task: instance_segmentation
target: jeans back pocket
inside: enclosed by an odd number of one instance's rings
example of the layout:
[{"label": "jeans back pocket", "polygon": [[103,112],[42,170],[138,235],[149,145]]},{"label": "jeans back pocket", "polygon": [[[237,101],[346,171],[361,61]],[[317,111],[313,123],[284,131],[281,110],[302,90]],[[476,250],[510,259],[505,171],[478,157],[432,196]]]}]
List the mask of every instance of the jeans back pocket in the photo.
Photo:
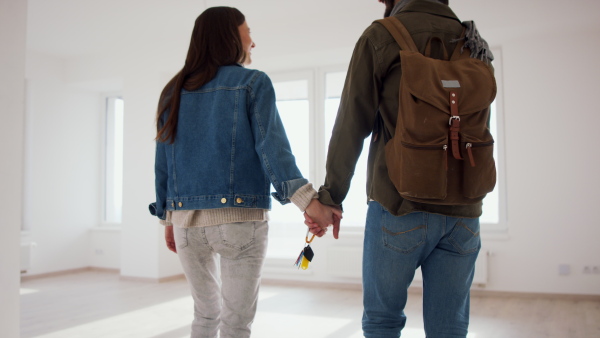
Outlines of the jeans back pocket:
[{"label": "jeans back pocket", "polygon": [[410,253],[425,242],[427,234],[426,214],[421,212],[415,212],[402,216],[394,216],[388,213],[385,214],[382,219],[382,234],[384,246],[402,253]]},{"label": "jeans back pocket", "polygon": [[220,237],[221,235],[222,244],[230,248],[236,249],[241,251],[246,249],[254,243],[255,239],[256,222],[245,222],[241,223],[230,223],[218,225],[219,231]]},{"label": "jeans back pocket", "polygon": [[463,255],[470,254],[478,251],[481,245],[480,230],[480,223],[478,218],[469,219],[465,218],[463,219],[459,219],[448,239],[457,252]]}]

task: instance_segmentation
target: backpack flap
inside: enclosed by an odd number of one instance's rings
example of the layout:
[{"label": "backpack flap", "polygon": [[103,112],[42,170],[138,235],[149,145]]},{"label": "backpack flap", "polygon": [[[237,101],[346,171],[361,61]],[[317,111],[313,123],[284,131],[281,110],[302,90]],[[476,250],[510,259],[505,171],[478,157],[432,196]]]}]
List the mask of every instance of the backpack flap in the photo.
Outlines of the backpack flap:
[{"label": "backpack flap", "polygon": [[462,53],[468,57],[450,61],[439,60],[426,57],[419,53],[407,51],[400,51],[402,73],[401,84],[414,98],[425,102],[450,115],[450,90],[458,93],[458,115],[464,115],[471,114],[485,109],[492,103],[496,95],[496,83],[490,67],[481,60],[470,58],[467,53]]}]

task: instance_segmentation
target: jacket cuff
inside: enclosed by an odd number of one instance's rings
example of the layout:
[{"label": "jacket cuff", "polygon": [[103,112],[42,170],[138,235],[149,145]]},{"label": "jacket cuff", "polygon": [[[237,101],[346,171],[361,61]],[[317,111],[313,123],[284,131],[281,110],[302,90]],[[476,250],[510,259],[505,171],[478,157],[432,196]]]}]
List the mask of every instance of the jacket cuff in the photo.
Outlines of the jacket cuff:
[{"label": "jacket cuff", "polygon": [[339,205],[334,202],[329,191],[324,189],[323,185],[318,192],[318,198],[321,203],[325,205],[336,206],[342,207],[341,203]]},{"label": "jacket cuff", "polygon": [[297,178],[299,179],[294,179],[282,182],[281,185],[281,191],[272,193],[273,198],[274,198],[282,204],[286,204],[290,202],[290,197],[300,188],[308,183],[308,180],[304,178]]},{"label": "jacket cuff", "polygon": [[156,216],[157,217],[161,220],[163,220],[167,217],[166,216],[163,208],[163,214],[159,214],[159,213],[156,202],[149,204],[149,211],[152,216]]},{"label": "jacket cuff", "polygon": [[159,219],[159,223],[164,226],[173,226],[172,219],[172,211],[167,211],[165,215],[164,219]]},{"label": "jacket cuff", "polygon": [[298,207],[300,211],[304,211],[313,199],[318,197],[318,194],[311,183],[308,183],[301,187],[292,195],[290,199],[292,203]]}]

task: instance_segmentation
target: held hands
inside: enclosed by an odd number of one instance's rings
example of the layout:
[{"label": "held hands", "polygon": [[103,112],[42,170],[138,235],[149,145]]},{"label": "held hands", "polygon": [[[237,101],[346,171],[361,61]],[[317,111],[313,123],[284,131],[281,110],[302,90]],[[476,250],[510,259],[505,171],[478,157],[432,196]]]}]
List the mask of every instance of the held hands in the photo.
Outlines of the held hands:
[{"label": "held hands", "polygon": [[333,225],[333,234],[335,239],[338,239],[340,224],[342,217],[342,211],[338,208],[331,206],[321,204],[317,199],[313,199],[306,209],[304,215],[305,219],[305,223],[308,227],[310,232],[319,237],[325,235],[328,227]]}]

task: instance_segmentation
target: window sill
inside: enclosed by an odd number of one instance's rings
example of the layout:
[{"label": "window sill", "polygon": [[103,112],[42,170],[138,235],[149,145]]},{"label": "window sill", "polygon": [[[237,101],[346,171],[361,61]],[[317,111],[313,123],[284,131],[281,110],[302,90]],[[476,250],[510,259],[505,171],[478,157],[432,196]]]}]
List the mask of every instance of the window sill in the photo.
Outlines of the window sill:
[{"label": "window sill", "polygon": [[493,232],[495,231],[492,231],[488,232],[481,232],[481,236],[482,240],[491,241],[506,241],[510,240],[510,237],[507,231],[501,231]]}]

